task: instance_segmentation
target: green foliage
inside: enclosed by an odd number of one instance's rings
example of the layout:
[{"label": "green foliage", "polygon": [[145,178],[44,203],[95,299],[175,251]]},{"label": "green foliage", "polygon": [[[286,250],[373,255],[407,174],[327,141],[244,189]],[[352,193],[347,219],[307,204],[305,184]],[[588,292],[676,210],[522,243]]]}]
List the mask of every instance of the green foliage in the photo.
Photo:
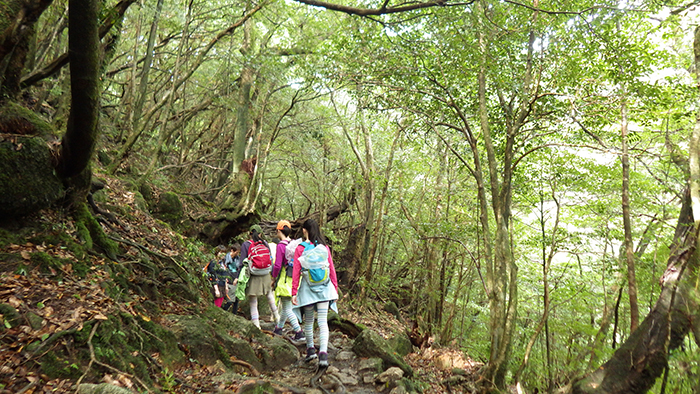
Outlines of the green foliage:
[{"label": "green foliage", "polygon": [[[233,145],[236,135],[249,137],[247,158],[256,157],[260,191],[252,207],[269,220],[294,219],[349,201],[349,212],[321,225],[332,244],[336,265],[353,275],[358,288],[376,291],[445,342],[457,341],[474,359],[487,360],[490,352],[489,308],[484,279],[487,268],[484,221],[492,228],[496,222],[491,204],[478,204],[475,159],[481,160],[485,199],[496,202],[498,187],[491,189],[490,181],[501,182],[504,173],[514,168],[508,199],[513,253],[518,269],[518,310],[510,374],[514,374],[525,357],[524,351],[544,315],[544,266],[551,303],[548,318],[549,335],[538,333],[522,378],[525,387],[547,391],[545,375],[578,376],[610,355],[613,327],[604,325],[603,313],[613,307],[626,273],[619,257],[623,237],[620,202],[621,170],[619,165],[621,102],[629,109],[633,238],[638,251],[637,278],[643,313],[651,309],[659,292],[657,279],[664,269],[686,171],[674,160],[687,156],[687,134],[695,123],[697,88],[687,76],[693,62],[686,20],[674,15],[659,25],[644,12],[617,3],[581,1],[542,5],[568,14],[540,12],[510,4],[490,1],[400,15],[383,15],[381,21],[313,10],[297,3],[276,3],[256,15],[245,36],[238,30],[218,43],[195,70],[196,59],[215,32],[222,32],[242,10],[240,3],[166,3],[158,30],[160,38],[148,84],[143,133],[122,169],[137,177],[150,157],[161,151],[154,174],[138,186],[146,205],[154,208],[152,187],[166,189],[161,210],[176,214],[163,220],[178,222],[183,209],[196,201],[208,214],[237,215],[253,185],[249,174],[238,171]],[[129,127],[141,65],[128,63],[143,56],[146,29],[155,9],[151,2],[137,13],[128,13],[107,69],[103,102],[113,127],[103,148],[112,152],[132,131]],[[61,231],[37,236],[33,243],[61,244],[80,257],[95,244],[116,255],[86,206],[81,206],[76,232],[83,246]],[[481,136],[477,74],[483,61],[486,71],[486,117],[492,133],[496,168],[488,172],[483,138],[470,145],[467,135]],[[183,265],[196,274],[210,257],[204,244],[187,239]],[[112,263],[110,294],[120,297],[132,284],[129,270]],[[616,341],[628,337],[627,294],[622,291]],[[38,30],[38,40],[49,37],[63,10],[52,10]],[[56,102],[67,87],[47,81],[48,102]],[[366,228],[368,237],[354,250],[348,242],[354,229]],[[509,130],[522,106],[530,108],[521,130]],[[254,74],[250,93],[242,91],[242,74],[248,67]],[[697,373],[697,365],[685,359],[676,363],[689,377]],[[238,122],[244,108],[249,112],[251,128],[241,131]],[[171,82],[192,71],[189,81],[173,91]],[[366,261],[374,239],[378,250],[371,265]],[[102,357],[118,357],[117,350],[102,346]],[[597,333],[606,332],[599,347],[590,347]],[[531,62],[526,57],[531,32],[534,42]],[[56,262],[39,255],[36,262],[49,266]],[[527,94],[539,82],[537,101]],[[0,234],[7,243],[18,243],[11,234]],[[213,102],[202,109],[194,106],[210,98]],[[86,272],[87,266],[73,265],[76,272]],[[655,13],[660,4],[643,4]],[[378,208],[386,184],[385,206]],[[163,96],[173,101],[150,103]],[[160,146],[162,132],[171,133]],[[689,347],[688,360],[698,351]],[[385,176],[393,152],[392,169]],[[180,294],[173,286],[164,291]]]}]

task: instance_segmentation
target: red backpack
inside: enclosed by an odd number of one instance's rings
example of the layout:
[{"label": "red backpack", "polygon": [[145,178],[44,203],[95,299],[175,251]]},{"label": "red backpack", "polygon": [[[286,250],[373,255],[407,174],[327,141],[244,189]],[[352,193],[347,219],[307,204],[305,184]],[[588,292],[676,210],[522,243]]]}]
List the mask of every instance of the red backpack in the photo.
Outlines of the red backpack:
[{"label": "red backpack", "polygon": [[251,244],[248,253],[248,259],[250,263],[250,274],[258,276],[269,274],[272,269],[272,262],[268,246],[262,241],[257,242],[250,240]]}]

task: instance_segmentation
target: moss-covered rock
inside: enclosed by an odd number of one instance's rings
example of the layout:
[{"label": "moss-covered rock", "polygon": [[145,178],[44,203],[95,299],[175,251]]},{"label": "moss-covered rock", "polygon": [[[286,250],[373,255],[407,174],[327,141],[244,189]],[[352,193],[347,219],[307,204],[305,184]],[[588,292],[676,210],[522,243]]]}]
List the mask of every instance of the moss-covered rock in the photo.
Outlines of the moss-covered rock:
[{"label": "moss-covered rock", "polygon": [[44,319],[35,313],[30,311],[25,314],[27,321],[32,329],[37,330],[41,329],[43,327],[44,323]]},{"label": "moss-covered rock", "polygon": [[135,208],[139,210],[144,212],[148,212],[149,210],[149,206],[146,200],[143,195],[139,192],[137,191],[138,192],[134,192],[134,198]]},{"label": "moss-covered rock", "polygon": [[155,206],[155,198],[154,194],[153,189],[150,184],[146,183],[142,183],[135,187],[135,191],[138,191],[143,198],[148,207],[152,207]]},{"label": "moss-covered rock", "polygon": [[0,141],[0,217],[9,218],[19,217],[39,210],[48,207],[64,196],[64,191],[62,183],[56,174],[52,162],[52,154],[45,140],[39,137],[14,136],[11,138]]},{"label": "moss-covered rock", "polygon": [[199,293],[192,290],[187,284],[183,283],[169,283],[168,285],[161,289],[163,295],[176,299],[181,299],[195,303],[199,303],[200,299]]},{"label": "moss-covered rock", "polygon": [[184,211],[182,203],[177,195],[172,192],[166,192],[160,195],[157,205],[157,211],[156,216],[161,219],[172,224],[178,224],[182,219]]},{"label": "moss-covered rock", "polygon": [[[205,365],[214,365],[219,359],[226,365],[230,365],[230,356],[249,363],[258,370],[262,370],[262,364],[247,341],[228,335],[228,331],[217,330],[213,327],[212,322],[207,319],[196,316],[169,315],[165,317],[171,322],[171,329],[178,341],[188,349],[190,357]],[[235,328],[230,326],[229,330],[234,332]]]},{"label": "moss-covered rock", "polygon": [[412,368],[405,362],[401,356],[392,349],[390,343],[383,338],[379,333],[369,329],[366,329],[354,340],[352,349],[359,357],[376,357],[380,358],[384,361],[385,367],[397,367],[404,371],[407,376],[413,376]]},{"label": "moss-covered rock", "polygon": [[408,335],[404,332],[399,332],[393,337],[388,340],[391,346],[397,353],[403,357],[413,352],[413,346]]},{"label": "moss-covered rock", "polygon": [[[202,317],[170,315],[165,317],[172,322],[171,328],[178,340],[190,349],[190,356],[203,364],[212,365],[218,360],[231,367],[230,357],[249,363],[258,370],[276,370],[292,364],[297,361],[299,354],[298,350],[284,339],[277,337],[271,337],[261,331],[248,320],[213,306],[204,309]],[[252,348],[249,341],[257,343],[257,351]]]},{"label": "moss-covered rock", "polygon": [[22,320],[21,316],[17,310],[13,307],[11,305],[2,303],[0,306],[0,314],[2,314],[4,321],[1,327],[5,328],[5,323],[9,324],[11,327],[15,327],[21,324]]},{"label": "moss-covered rock", "polygon": [[45,140],[57,134],[54,128],[45,120],[32,110],[26,108],[15,102],[9,101],[0,108],[0,133],[9,134],[29,135],[42,137]]},{"label": "moss-covered rock", "polygon": [[74,362],[67,358],[54,352],[48,352],[40,358],[41,369],[43,373],[52,379],[70,379],[75,380],[79,379],[82,374],[82,371],[78,363]]}]

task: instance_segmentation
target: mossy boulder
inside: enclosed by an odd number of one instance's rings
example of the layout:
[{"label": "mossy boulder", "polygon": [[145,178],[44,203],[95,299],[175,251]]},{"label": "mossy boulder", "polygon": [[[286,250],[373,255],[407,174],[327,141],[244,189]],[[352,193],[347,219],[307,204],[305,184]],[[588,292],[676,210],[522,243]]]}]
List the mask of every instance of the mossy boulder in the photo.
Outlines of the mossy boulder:
[{"label": "mossy boulder", "polygon": [[399,354],[392,349],[391,344],[375,331],[368,329],[364,329],[354,341],[352,349],[359,357],[377,357],[382,359],[386,368],[391,367],[397,367],[404,371],[407,377],[413,375],[412,368],[403,359]]},{"label": "mossy boulder", "polygon": [[413,352],[413,346],[408,335],[404,332],[399,332],[393,337],[388,340],[391,346],[397,353],[403,357]]},{"label": "mossy boulder", "polygon": [[[204,310],[201,317],[194,316],[169,315],[165,318],[171,322],[171,329],[180,343],[184,344],[190,351],[190,357],[203,364],[212,365],[219,360],[225,365],[231,367],[231,357],[245,362],[251,365],[259,371],[269,371],[279,369],[292,364],[298,360],[299,354],[298,350],[284,339],[277,337],[271,337],[261,331],[248,320],[216,307],[212,306]],[[256,351],[249,342],[256,343]]]},{"label": "mossy boulder", "polygon": [[257,351],[257,356],[261,363],[264,370],[277,370],[292,364],[297,361],[299,357],[298,349],[282,338],[275,336],[270,336],[264,333],[259,329],[249,320],[225,311],[220,308],[210,306],[205,312],[207,318],[211,321],[214,328],[223,340],[223,333],[236,333],[261,345]]},{"label": "mossy boulder", "polygon": [[[15,327],[22,324],[22,319],[20,314],[15,308],[8,304],[0,304],[0,313],[3,317],[5,323],[6,321],[11,327]],[[0,327],[6,327],[3,323]]]},{"label": "mossy boulder", "polygon": [[32,110],[26,108],[15,102],[10,101],[0,108],[0,133],[5,134],[32,136],[38,136],[46,140],[57,135],[54,128],[45,120]]},{"label": "mossy boulder", "polygon": [[182,203],[177,195],[172,192],[166,192],[160,195],[157,205],[156,216],[161,219],[172,224],[178,224],[182,219],[184,211]]},{"label": "mossy boulder", "polygon": [[383,310],[393,315],[397,320],[402,321],[403,321],[400,311],[396,304],[392,301],[389,301],[384,305]]},{"label": "mossy boulder", "polygon": [[56,174],[52,162],[52,153],[47,144],[45,139],[38,137],[13,136],[7,139],[0,138],[0,181],[0,217],[10,218],[19,217],[48,207],[53,204],[65,194],[62,183]]},{"label": "mossy boulder", "polygon": [[213,365],[220,359],[225,365],[230,366],[230,356],[249,363],[258,370],[262,370],[262,364],[258,359],[252,347],[245,340],[234,337],[220,330],[215,330],[210,321],[198,316],[169,315],[165,317],[171,322],[171,329],[179,342],[189,350],[190,357],[205,365]]}]

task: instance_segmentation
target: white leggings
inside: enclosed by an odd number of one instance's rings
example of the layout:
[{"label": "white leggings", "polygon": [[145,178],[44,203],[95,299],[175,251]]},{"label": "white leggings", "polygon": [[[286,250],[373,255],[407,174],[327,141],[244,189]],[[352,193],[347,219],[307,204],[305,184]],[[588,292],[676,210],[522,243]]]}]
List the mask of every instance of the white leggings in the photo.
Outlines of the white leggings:
[{"label": "white leggings", "polygon": [[328,317],[329,301],[324,301],[309,305],[303,307],[304,330],[306,338],[307,348],[314,347],[313,334],[314,310],[317,312],[317,316],[319,329],[319,353],[327,353],[329,337]]},{"label": "white leggings", "polygon": [[292,307],[291,297],[280,297],[281,309],[280,318],[277,323],[276,327],[282,329],[288,319],[293,328],[294,332],[298,332],[301,328],[296,316],[292,310],[293,306]]},{"label": "white leggings", "polygon": [[[255,325],[259,327],[259,320],[258,301],[257,296],[252,295],[248,297],[250,308],[251,319]],[[269,291],[267,296],[271,311],[276,316],[278,312],[275,303],[274,295],[273,291]]]}]

